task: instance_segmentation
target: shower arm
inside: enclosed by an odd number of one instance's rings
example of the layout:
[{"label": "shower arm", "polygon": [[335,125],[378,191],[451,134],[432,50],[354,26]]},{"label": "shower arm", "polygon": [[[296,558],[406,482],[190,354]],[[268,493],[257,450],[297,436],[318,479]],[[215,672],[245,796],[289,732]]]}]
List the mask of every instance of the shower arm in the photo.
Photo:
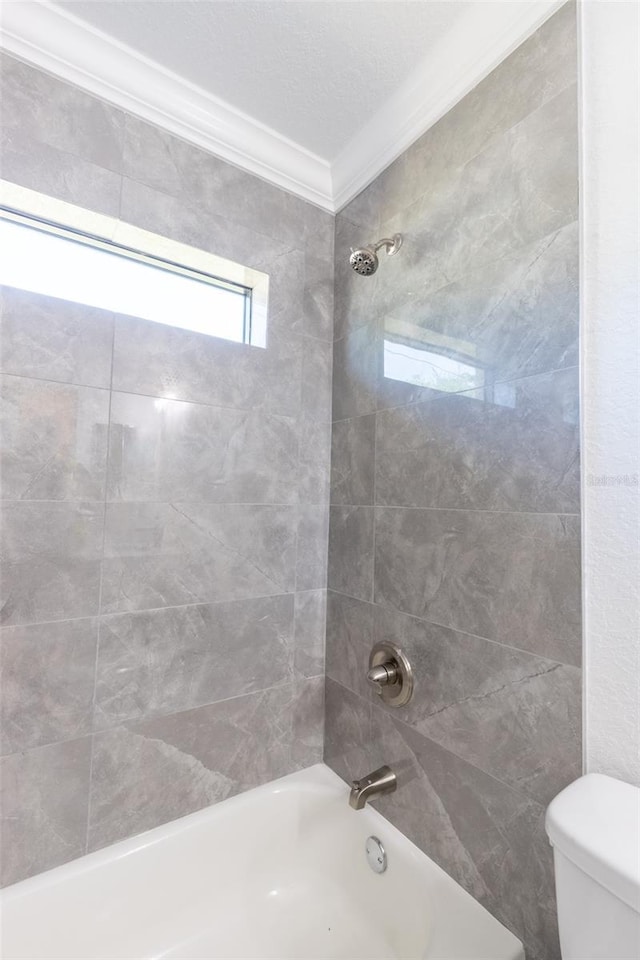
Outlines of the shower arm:
[{"label": "shower arm", "polygon": [[396,234],[391,238],[383,238],[374,244],[370,245],[370,249],[372,249],[376,254],[382,247],[386,247],[386,252],[388,256],[392,256],[397,253],[402,243],[402,238],[400,234]]}]

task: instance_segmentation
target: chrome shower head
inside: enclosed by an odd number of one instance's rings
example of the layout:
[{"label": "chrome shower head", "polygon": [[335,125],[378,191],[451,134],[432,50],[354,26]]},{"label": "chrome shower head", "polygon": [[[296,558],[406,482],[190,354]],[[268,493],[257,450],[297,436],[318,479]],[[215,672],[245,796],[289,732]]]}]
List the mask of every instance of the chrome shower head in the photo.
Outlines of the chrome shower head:
[{"label": "chrome shower head", "polygon": [[388,256],[392,256],[397,253],[402,243],[402,238],[400,234],[394,234],[392,238],[383,238],[375,244],[356,249],[352,248],[349,260],[350,265],[355,272],[363,276],[369,276],[375,273],[379,265],[377,251],[384,246]]}]

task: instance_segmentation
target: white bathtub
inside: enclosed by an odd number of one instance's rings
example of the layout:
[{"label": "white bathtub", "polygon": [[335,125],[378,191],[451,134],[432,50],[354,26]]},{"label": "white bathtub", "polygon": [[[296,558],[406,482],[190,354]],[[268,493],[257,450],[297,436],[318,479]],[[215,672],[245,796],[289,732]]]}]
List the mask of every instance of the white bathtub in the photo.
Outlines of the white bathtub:
[{"label": "white bathtub", "polygon": [[[219,958],[382,960],[388,958],[428,960],[524,960],[520,942],[376,811],[368,807],[356,813],[348,806],[346,785],[326,767],[319,764],[5,889],[2,895],[2,960],[121,958],[128,960]],[[380,838],[388,853],[388,871],[375,875],[365,859],[365,840],[372,834]]]}]

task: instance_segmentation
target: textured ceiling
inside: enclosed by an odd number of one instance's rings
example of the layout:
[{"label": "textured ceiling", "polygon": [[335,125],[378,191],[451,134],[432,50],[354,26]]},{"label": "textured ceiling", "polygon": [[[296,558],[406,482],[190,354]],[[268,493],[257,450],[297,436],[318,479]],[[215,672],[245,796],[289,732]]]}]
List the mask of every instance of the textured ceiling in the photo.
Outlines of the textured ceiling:
[{"label": "textured ceiling", "polygon": [[329,162],[438,43],[471,3],[460,0],[256,0],[67,0],[57,5],[138,51]]}]

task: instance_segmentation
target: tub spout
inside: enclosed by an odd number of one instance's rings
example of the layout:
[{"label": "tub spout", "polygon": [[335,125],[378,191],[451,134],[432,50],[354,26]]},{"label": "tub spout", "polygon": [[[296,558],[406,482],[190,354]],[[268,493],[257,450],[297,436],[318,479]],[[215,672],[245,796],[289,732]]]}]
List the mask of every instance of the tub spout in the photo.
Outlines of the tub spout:
[{"label": "tub spout", "polygon": [[397,777],[387,765],[383,766],[359,780],[353,781],[349,799],[350,806],[356,810],[362,810],[368,801],[382,795],[394,792],[397,788]]}]

